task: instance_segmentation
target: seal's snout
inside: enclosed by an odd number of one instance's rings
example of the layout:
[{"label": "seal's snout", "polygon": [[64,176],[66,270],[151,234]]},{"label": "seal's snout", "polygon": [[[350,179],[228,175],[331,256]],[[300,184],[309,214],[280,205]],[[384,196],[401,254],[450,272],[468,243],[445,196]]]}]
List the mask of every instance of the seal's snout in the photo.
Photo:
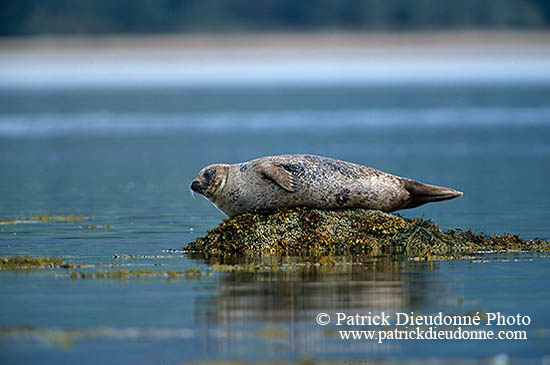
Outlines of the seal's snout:
[{"label": "seal's snout", "polygon": [[198,193],[202,193],[202,187],[199,181],[195,180],[193,180],[190,186],[191,190]]}]

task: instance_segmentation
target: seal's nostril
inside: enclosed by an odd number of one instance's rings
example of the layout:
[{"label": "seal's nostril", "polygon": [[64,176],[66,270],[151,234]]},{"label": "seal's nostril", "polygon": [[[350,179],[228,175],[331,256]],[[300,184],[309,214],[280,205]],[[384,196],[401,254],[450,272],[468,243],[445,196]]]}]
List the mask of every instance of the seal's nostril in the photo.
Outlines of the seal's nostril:
[{"label": "seal's nostril", "polygon": [[194,192],[198,192],[198,191],[200,187],[200,183],[196,180],[191,183],[191,190],[196,191]]}]

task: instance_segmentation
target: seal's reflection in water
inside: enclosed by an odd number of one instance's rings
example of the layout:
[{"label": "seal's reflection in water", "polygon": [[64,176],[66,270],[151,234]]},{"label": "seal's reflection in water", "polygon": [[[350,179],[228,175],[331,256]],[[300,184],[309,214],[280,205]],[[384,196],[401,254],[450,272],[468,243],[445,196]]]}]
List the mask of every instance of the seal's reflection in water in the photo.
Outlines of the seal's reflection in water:
[{"label": "seal's reflection in water", "polygon": [[[217,286],[218,295],[201,299],[197,306],[196,319],[199,326],[212,326],[227,330],[220,341],[204,341],[205,347],[212,350],[230,353],[250,354],[251,348],[245,338],[263,341],[261,352],[274,353],[285,351],[293,353],[339,353],[346,352],[375,353],[384,352],[400,344],[396,342],[381,344],[371,341],[344,341],[339,338],[338,330],[354,329],[365,330],[373,329],[366,326],[348,327],[345,322],[340,326],[334,326],[337,313],[342,312],[352,316],[358,313],[362,315],[386,313],[395,318],[394,313],[414,311],[419,312],[440,310],[461,303],[462,288],[456,288],[456,283],[439,278],[436,263],[415,263],[390,259],[356,257],[304,258],[289,257],[267,258],[246,259],[238,263],[224,264],[214,259],[209,260],[215,270],[223,271]],[[322,312],[331,315],[331,323],[325,327],[316,324],[316,315]]]}]

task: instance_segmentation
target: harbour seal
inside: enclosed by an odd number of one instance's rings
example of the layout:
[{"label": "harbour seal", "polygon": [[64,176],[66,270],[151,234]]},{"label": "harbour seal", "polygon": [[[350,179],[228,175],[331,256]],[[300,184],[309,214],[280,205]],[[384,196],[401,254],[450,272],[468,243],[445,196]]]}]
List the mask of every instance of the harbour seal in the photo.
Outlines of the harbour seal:
[{"label": "harbour seal", "polygon": [[252,211],[272,210],[283,207],[304,207],[324,209],[351,208],[375,209],[387,212],[415,207],[431,202],[452,199],[463,195],[463,193],[449,188],[426,184],[410,179],[389,174],[373,168],[325,157],[310,155],[281,155],[262,157],[251,161],[234,164],[215,164],[204,167],[190,185],[191,190],[203,195],[221,211],[230,216]]}]

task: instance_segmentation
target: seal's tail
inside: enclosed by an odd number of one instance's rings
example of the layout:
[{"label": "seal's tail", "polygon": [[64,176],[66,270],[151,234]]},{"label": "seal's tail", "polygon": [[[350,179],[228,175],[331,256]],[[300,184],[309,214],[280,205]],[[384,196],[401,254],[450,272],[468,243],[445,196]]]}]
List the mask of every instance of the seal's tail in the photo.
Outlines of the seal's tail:
[{"label": "seal's tail", "polygon": [[462,196],[462,192],[453,189],[432,185],[409,179],[403,178],[404,187],[410,193],[410,202],[405,207],[405,209],[410,208],[414,208],[427,203],[432,202],[447,200]]}]

